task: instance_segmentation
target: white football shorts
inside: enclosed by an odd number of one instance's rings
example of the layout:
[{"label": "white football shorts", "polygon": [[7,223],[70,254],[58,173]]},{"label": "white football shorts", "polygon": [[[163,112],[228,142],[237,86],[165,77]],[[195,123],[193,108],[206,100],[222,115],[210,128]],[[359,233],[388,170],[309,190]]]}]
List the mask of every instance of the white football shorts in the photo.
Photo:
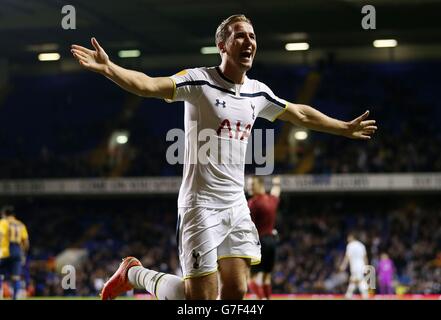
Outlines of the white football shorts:
[{"label": "white football shorts", "polygon": [[242,204],[226,209],[198,207],[192,208],[187,208],[183,207],[178,209],[178,226],[177,233],[179,257],[184,279],[203,276],[216,272],[218,267],[218,260],[225,258],[234,257],[246,258],[250,259],[252,265],[259,264],[261,257],[261,250],[258,232],[251,218],[249,209],[247,203],[243,202]]}]

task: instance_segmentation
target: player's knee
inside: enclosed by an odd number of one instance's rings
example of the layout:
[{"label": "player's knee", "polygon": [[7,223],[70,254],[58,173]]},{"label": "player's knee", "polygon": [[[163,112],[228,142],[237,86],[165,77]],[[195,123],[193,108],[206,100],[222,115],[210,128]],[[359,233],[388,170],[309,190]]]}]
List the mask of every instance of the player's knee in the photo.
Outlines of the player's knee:
[{"label": "player's knee", "polygon": [[248,289],[247,284],[246,282],[241,281],[239,282],[235,282],[227,283],[222,286],[221,294],[221,298],[224,300],[240,300],[244,298],[246,294]]},{"label": "player's knee", "polygon": [[215,275],[210,275],[205,277],[189,279],[185,281],[185,298],[188,300],[215,300],[218,295],[217,278],[217,274],[213,274]]},{"label": "player's knee", "polygon": [[217,292],[214,290],[198,288],[195,288],[187,287],[185,291],[185,296],[186,300],[216,300],[217,298]]}]

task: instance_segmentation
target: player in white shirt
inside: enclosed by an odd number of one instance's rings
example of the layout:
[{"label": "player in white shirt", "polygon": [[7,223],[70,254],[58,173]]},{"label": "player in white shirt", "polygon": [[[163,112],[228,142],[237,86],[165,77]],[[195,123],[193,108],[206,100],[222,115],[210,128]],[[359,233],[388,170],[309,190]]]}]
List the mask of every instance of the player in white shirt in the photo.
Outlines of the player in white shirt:
[{"label": "player in white shirt", "polygon": [[[265,84],[247,77],[246,72],[251,68],[257,48],[256,37],[250,20],[242,15],[234,15],[223,21],[216,30],[216,42],[221,58],[221,64],[217,67],[206,67],[184,70],[170,77],[150,77],[142,73],[122,68],[112,62],[96,39],[92,38],[93,50],[76,45],[72,45],[72,53],[84,68],[103,74],[123,88],[139,96],[160,98],[169,101],[185,101],[185,157],[183,179],[178,198],[178,249],[184,279],[144,268],[135,257],[126,257],[116,272],[105,285],[101,295],[103,299],[112,299],[133,287],[144,288],[160,299],[242,299],[247,291],[247,282],[251,264],[260,263],[260,246],[256,229],[251,220],[244,192],[244,159],[247,140],[256,118],[261,117],[272,121],[279,119],[304,127],[356,139],[369,139],[377,128],[374,120],[367,120],[368,112],[349,122],[333,119],[309,106],[290,103],[277,97]],[[203,163],[194,159],[201,145],[195,137],[204,129],[211,129],[209,137],[223,144],[218,155],[210,153]]]},{"label": "player in white shirt", "polygon": [[349,234],[347,237],[348,244],[347,244],[345,256],[339,270],[343,271],[347,269],[348,263],[350,268],[350,277],[348,287],[345,296],[347,299],[351,299],[354,291],[357,286],[361,294],[363,299],[368,298],[368,286],[364,276],[366,266],[368,265],[368,260],[365,245],[355,238],[354,234]]}]

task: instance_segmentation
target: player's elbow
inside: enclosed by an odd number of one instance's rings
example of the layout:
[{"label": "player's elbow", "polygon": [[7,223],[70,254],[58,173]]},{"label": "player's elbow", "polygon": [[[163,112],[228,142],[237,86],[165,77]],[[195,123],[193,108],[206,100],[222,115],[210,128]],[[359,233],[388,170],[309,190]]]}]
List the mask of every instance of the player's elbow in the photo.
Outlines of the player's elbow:
[{"label": "player's elbow", "polygon": [[287,120],[293,124],[299,126],[304,127],[306,126],[308,122],[308,118],[305,112],[304,111],[304,106],[299,104],[294,105],[294,104],[289,103],[287,108],[287,112],[285,114],[285,120]]},{"label": "player's elbow", "polygon": [[296,117],[298,122],[300,126],[306,127],[310,124],[312,119],[308,112],[308,109],[309,107],[305,105],[298,105],[298,108],[296,108]]},{"label": "player's elbow", "polygon": [[146,97],[146,98],[154,96],[155,86],[154,82],[151,77],[148,76],[144,74],[139,74],[136,78],[133,86],[135,90],[132,91],[137,95],[141,97]]},{"label": "player's elbow", "polygon": [[139,96],[149,98],[153,96],[153,89],[154,91],[152,84],[148,83],[143,83],[139,86],[139,90],[137,94]]},{"label": "player's elbow", "polygon": [[144,84],[138,95],[142,97],[149,98],[158,98],[158,94],[159,90],[156,84],[152,83],[147,83],[149,84]]}]

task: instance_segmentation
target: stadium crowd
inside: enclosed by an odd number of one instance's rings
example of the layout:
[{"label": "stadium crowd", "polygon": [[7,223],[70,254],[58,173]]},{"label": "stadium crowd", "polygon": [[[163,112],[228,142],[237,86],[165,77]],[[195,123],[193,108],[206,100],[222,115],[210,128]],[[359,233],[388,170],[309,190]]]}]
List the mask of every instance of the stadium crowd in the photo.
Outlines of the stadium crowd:
[{"label": "stadium crowd", "polygon": [[[368,249],[369,263],[375,266],[382,252],[387,252],[395,265],[394,289],[396,293],[441,293],[441,207],[437,204],[427,205],[421,201],[399,204],[399,199],[384,200],[387,204],[380,206],[371,205],[363,209],[356,205],[363,199],[353,199],[352,204],[336,199],[327,199],[314,203],[308,200],[283,197],[278,223],[279,239],[277,258],[273,279],[273,293],[344,293],[347,283],[347,274],[338,272],[338,266],[343,258],[346,233],[355,230]],[[61,202],[36,206],[23,206],[23,218],[28,224],[31,236],[31,252],[28,263],[27,281],[31,285],[33,294],[40,296],[58,296],[63,295],[96,296],[104,283],[117,267],[122,256],[133,255],[140,257],[144,266],[180,275],[176,246],[175,230],[176,216],[172,201],[149,200],[147,204],[141,200],[124,199],[119,201],[99,202],[65,203]],[[87,258],[76,266],[76,290],[63,290],[60,284],[63,275],[57,266],[57,257],[67,248],[79,248],[85,250]]]}]

